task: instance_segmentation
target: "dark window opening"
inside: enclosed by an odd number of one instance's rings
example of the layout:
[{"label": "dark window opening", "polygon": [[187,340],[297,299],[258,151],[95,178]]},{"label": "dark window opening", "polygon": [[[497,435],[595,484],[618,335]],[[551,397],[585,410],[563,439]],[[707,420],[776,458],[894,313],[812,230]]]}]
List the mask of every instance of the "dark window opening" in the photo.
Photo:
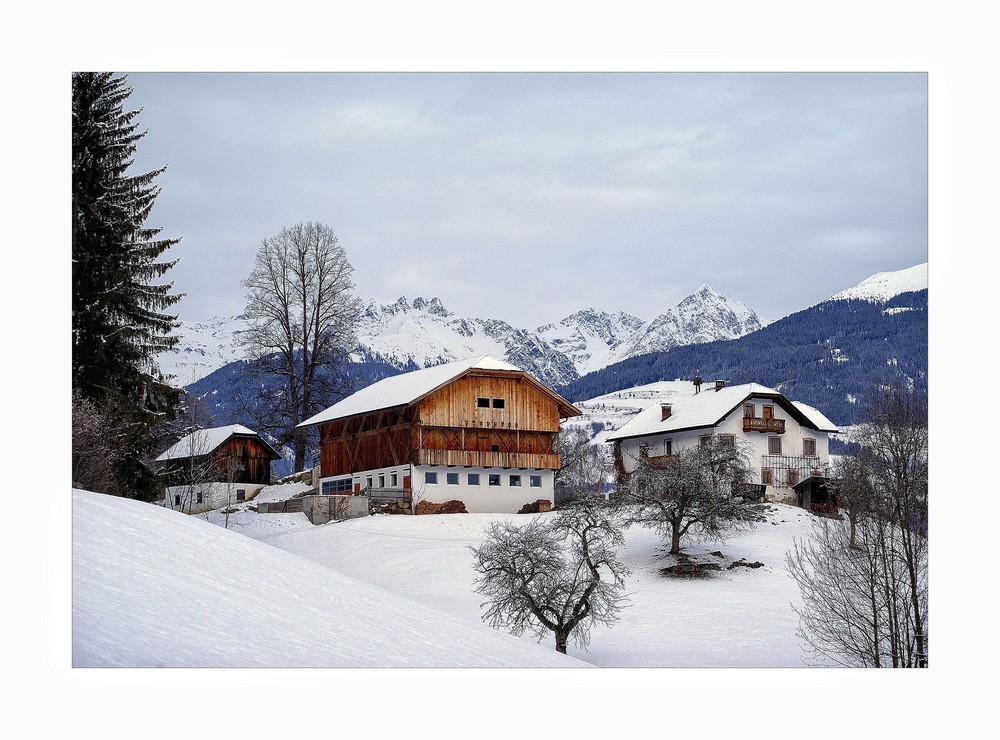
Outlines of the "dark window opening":
[{"label": "dark window opening", "polygon": [[481,398],[477,398],[477,408],[489,408],[490,404],[490,398],[485,398],[479,397]]},{"label": "dark window opening", "polygon": [[499,398],[493,398],[493,408],[505,408],[505,399]]}]

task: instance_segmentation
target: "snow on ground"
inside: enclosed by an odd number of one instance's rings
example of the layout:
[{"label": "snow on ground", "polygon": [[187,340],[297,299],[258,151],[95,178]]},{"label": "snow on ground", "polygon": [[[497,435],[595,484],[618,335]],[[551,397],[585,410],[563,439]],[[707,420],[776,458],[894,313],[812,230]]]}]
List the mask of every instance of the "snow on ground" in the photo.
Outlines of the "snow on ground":
[{"label": "snow on ground", "polygon": [[363,581],[199,519],[147,504],[83,491],[73,491],[73,666],[80,667],[582,667],[587,664],[445,612],[438,612]]},{"label": "snow on ground", "polygon": [[[814,516],[793,506],[769,505],[768,522],[751,531],[732,535],[727,542],[687,546],[684,551],[700,560],[720,563],[724,569],[709,579],[683,580],[662,577],[660,569],[674,563],[652,531],[636,527],[628,530],[621,556],[633,573],[627,582],[632,602],[613,627],[594,627],[588,653],[569,646],[570,654],[597,665],[607,667],[803,667],[802,654],[795,632],[798,620],[790,605],[799,602],[797,585],[785,572],[784,557],[794,538],[806,536]],[[474,571],[469,547],[480,544],[486,524],[497,518],[527,523],[527,515],[463,514],[459,515],[377,516],[279,533],[247,526],[244,532],[277,547],[475,624],[481,620],[481,598],[473,590]],[[724,568],[738,559],[765,564],[760,568]],[[542,643],[551,646],[554,640],[547,636]],[[721,550],[723,559],[709,554]]]},{"label": "snow on ground", "polygon": [[[258,514],[252,501],[241,505],[226,518],[220,511],[189,517],[160,507],[90,493],[74,492],[73,665],[268,666],[518,666],[590,664],[607,667],[804,667],[793,605],[799,603],[798,587],[785,571],[784,558],[794,539],[806,536],[815,517],[797,507],[769,504],[766,523],[718,542],[686,545],[685,552],[693,558],[722,565],[709,579],[686,580],[664,577],[659,570],[676,562],[653,532],[636,526],[628,530],[621,556],[632,572],[627,582],[631,600],[615,625],[594,627],[589,652],[570,645],[570,659],[555,653],[551,636],[515,638],[484,626],[470,548],[482,542],[486,526],[497,518],[526,524],[528,515],[472,514],[421,516],[377,516],[313,526],[302,513]],[[271,501],[299,492],[300,484],[270,487],[265,493]],[[727,566],[741,559],[765,564],[757,568]]]}]

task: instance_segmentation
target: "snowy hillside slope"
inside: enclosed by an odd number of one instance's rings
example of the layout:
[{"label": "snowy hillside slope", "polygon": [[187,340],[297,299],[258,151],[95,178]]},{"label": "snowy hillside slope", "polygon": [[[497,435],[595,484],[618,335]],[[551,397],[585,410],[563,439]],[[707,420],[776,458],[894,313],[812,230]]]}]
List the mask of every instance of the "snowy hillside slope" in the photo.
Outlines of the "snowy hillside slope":
[{"label": "snowy hillside slope", "polygon": [[[717,563],[722,567],[712,579],[692,580],[665,578],[659,570],[675,563],[653,531],[638,526],[628,529],[619,556],[632,573],[627,580],[629,603],[614,626],[593,628],[589,652],[570,644],[569,655],[602,667],[804,667],[802,647],[795,633],[799,621],[791,605],[802,603],[795,582],[788,574],[783,559],[795,539],[806,535],[817,518],[803,509],[773,504],[767,508],[767,520],[752,530],[734,534],[725,542],[685,543],[685,551],[695,560]],[[525,524],[537,517],[545,519],[556,515],[472,514],[369,517],[314,527],[301,514],[260,515],[246,509],[230,517],[230,529],[442,613],[446,612],[470,626],[482,625],[482,597],[474,591],[473,559],[468,548],[482,543],[487,525],[494,520]],[[272,517],[296,518],[301,526],[279,526]],[[554,652],[554,640],[547,634],[539,646]],[[742,558],[747,563],[762,563],[762,567],[728,567]],[[536,638],[525,634],[519,640],[536,646]]]},{"label": "snowy hillside slope", "polygon": [[928,264],[924,263],[902,270],[890,272],[880,272],[866,279],[856,286],[840,292],[833,296],[828,300],[863,300],[875,302],[885,302],[903,293],[925,290],[928,288]]},{"label": "snowy hillside slope", "polygon": [[413,601],[337,571],[334,564],[321,565],[199,519],[140,502],[82,491],[73,491],[73,541],[72,638],[74,667],[586,667],[587,663]]},{"label": "snowy hillside slope", "polygon": [[691,394],[696,390],[692,381],[676,380],[674,381],[661,381],[609,393],[590,399],[577,402],[573,404],[583,412],[581,416],[570,419],[563,423],[563,429],[584,428],[591,434],[593,444],[605,443],[607,436],[621,427],[650,405],[673,396]]}]

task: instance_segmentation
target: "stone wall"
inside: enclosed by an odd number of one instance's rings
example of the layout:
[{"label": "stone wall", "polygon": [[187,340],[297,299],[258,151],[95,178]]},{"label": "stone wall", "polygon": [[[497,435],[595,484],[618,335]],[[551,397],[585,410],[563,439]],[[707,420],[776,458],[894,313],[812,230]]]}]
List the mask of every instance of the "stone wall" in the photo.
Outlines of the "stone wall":
[{"label": "stone wall", "polygon": [[303,511],[313,525],[324,524],[330,521],[369,516],[369,501],[367,496],[335,495],[308,495],[302,497],[303,505]]}]

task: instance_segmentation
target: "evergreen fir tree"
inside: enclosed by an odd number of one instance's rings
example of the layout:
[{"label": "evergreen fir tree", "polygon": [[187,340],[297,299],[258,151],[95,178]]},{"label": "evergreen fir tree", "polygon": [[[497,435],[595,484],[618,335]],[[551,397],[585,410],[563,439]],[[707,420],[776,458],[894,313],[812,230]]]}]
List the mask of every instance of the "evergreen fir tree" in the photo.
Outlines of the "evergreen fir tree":
[{"label": "evergreen fir tree", "polygon": [[121,461],[115,474],[120,494],[144,496],[150,480],[141,461],[154,443],[153,426],[161,419],[172,416],[180,395],[157,368],[156,356],[175,345],[176,316],[163,313],[183,296],[171,293],[172,283],[157,282],[177,261],[158,261],[163,252],[180,240],[156,238],[161,230],[144,227],[160,189],[152,182],[165,168],[138,175],[129,174],[138,141],[145,135],[135,120],[140,111],[125,111],[124,104],[132,92],[124,77],[106,73],[74,73],[72,83],[72,234],[73,248],[72,291],[72,383],[82,396],[98,404],[116,423]]}]

